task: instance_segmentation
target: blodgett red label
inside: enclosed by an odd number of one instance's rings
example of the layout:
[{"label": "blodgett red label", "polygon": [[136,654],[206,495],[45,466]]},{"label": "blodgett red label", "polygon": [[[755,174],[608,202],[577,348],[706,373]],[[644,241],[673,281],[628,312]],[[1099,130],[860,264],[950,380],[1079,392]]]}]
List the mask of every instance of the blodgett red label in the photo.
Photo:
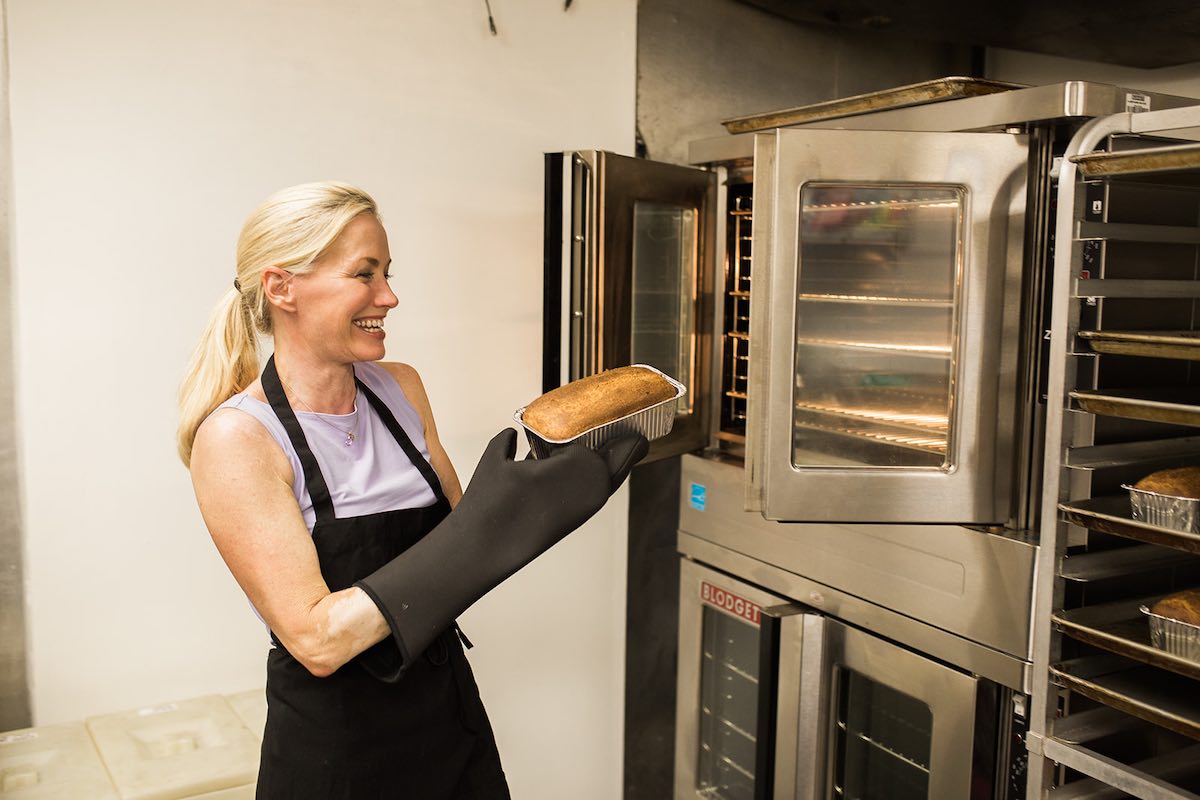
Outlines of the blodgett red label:
[{"label": "blodgett red label", "polygon": [[761,607],[737,595],[715,586],[703,580],[700,587],[700,597],[703,602],[746,620],[756,625],[760,623]]}]

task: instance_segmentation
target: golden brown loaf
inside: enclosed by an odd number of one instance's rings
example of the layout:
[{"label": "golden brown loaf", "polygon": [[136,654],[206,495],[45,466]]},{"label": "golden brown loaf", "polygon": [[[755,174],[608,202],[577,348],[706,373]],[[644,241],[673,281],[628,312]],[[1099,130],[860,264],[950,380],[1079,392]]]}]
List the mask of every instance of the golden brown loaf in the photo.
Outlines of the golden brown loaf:
[{"label": "golden brown loaf", "polygon": [[1183,591],[1166,596],[1153,604],[1150,609],[1152,613],[1181,622],[1193,625],[1200,625],[1200,590],[1193,589]]},{"label": "golden brown loaf", "polygon": [[644,367],[628,366],[605,371],[567,384],[542,395],[527,406],[522,416],[522,421],[545,439],[558,441],[572,438],[590,429],[647,408],[675,396],[676,388],[657,373]]},{"label": "golden brown loaf", "polygon": [[1183,467],[1154,472],[1138,481],[1134,486],[1135,489],[1166,495],[1196,499],[1200,497],[1200,467]]}]

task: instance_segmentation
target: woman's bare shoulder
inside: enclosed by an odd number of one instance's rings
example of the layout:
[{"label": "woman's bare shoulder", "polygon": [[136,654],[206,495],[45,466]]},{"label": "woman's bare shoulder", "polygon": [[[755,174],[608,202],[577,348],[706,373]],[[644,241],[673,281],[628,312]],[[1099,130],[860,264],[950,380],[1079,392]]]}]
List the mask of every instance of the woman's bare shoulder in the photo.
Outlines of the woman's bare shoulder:
[{"label": "woman's bare shoulder", "polygon": [[416,369],[412,366],[406,363],[400,362],[388,362],[380,361],[375,363],[393,376],[396,380],[402,384],[407,381],[411,381],[420,382],[420,377]]},{"label": "woman's bare shoulder", "polygon": [[216,469],[238,472],[242,469],[259,470],[266,466],[271,473],[290,482],[292,469],[285,454],[266,427],[249,413],[232,407],[218,409],[208,416],[198,429],[193,447],[192,472]]},{"label": "woman's bare shoulder", "polygon": [[407,396],[410,402],[419,408],[428,408],[429,403],[423,383],[417,370],[409,364],[400,362],[382,362],[375,362],[393,377]]}]

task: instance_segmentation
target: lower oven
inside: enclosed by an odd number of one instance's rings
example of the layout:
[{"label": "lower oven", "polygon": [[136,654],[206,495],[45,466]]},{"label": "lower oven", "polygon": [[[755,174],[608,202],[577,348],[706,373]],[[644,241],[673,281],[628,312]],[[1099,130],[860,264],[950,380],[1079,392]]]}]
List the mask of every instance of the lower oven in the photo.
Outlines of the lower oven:
[{"label": "lower oven", "polygon": [[854,798],[858,800],[1024,798],[1024,695],[807,606],[741,578],[685,557],[681,562],[675,799],[714,798],[733,800]]}]

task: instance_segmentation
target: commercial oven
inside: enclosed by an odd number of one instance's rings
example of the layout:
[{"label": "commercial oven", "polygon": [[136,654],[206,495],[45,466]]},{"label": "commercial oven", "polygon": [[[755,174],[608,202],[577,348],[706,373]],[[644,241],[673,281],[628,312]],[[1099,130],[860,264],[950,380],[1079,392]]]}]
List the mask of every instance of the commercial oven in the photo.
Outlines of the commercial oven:
[{"label": "commercial oven", "polygon": [[699,714],[685,713],[689,703],[680,703],[682,738],[700,743],[695,759],[684,749],[677,770],[681,783],[704,795],[730,798],[817,797],[817,786],[827,785],[832,797],[884,796],[898,800],[933,797],[992,797],[997,780],[1008,782],[1019,772],[1023,749],[1014,746],[1023,732],[1024,710],[1010,689],[896,645],[880,637],[693,562],[684,561],[681,584],[681,641],[689,662],[678,683],[681,698],[699,697]]},{"label": "commercial oven", "polygon": [[[1132,109],[1178,107],[1198,101],[1079,82],[1017,89],[954,79],[962,99],[919,105],[921,88],[944,96],[945,82],[728,122],[731,135],[691,145],[690,166],[661,164],[595,150],[547,155],[545,387],[630,362],[650,363],[688,386],[671,437],[653,444],[651,459],[681,454],[680,521],[681,589],[675,797],[1023,797],[1022,748],[1008,752],[1012,731],[1019,731],[1030,682],[1030,642],[1048,350],[1048,274],[1053,252],[1051,172],[1072,134],[1086,118]],[[705,585],[754,606],[767,628],[715,607]],[[746,723],[747,696],[724,697],[740,676],[758,681],[753,730]],[[744,667],[761,646],[781,654],[754,662],[777,684]],[[709,700],[717,695],[731,702],[723,729]],[[723,677],[704,670],[727,647]],[[901,763],[916,771],[900,795]]]}]

